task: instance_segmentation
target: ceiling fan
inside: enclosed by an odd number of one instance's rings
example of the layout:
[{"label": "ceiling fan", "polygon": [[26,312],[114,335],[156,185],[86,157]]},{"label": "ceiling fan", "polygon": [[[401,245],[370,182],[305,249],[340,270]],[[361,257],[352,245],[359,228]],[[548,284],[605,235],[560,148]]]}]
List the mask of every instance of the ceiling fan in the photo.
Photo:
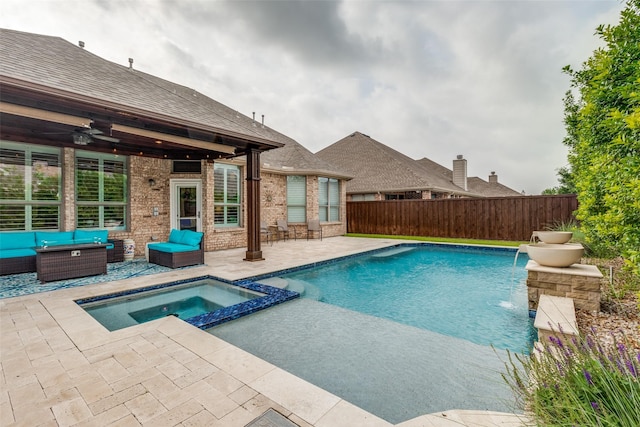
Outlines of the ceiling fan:
[{"label": "ceiling fan", "polygon": [[87,127],[85,128],[77,128],[70,132],[66,131],[67,132],[38,132],[42,135],[71,135],[74,143],[78,145],[87,145],[96,140],[100,140],[112,143],[117,143],[121,140],[104,134],[101,130],[95,128]]},{"label": "ceiling fan", "polygon": [[86,145],[94,141],[94,139],[101,140],[113,143],[117,143],[121,141],[117,138],[105,135],[102,131],[92,128],[84,128],[80,129],[76,129],[71,133],[74,143],[78,145]]}]

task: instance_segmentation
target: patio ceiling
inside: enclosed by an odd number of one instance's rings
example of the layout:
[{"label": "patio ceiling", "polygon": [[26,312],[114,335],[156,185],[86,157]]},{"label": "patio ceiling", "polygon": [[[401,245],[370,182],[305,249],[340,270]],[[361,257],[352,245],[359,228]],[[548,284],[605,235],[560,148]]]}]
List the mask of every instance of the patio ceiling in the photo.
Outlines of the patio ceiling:
[{"label": "patio ceiling", "polygon": [[[61,147],[81,148],[93,151],[158,158],[192,160],[229,158],[246,154],[250,150],[264,151],[282,146],[279,142],[239,134],[221,129],[216,129],[183,120],[144,111],[138,111],[118,105],[78,95],[40,87],[24,87],[23,83],[13,84],[3,78],[0,99],[0,137],[5,140]],[[73,133],[93,134],[98,136],[86,138],[87,145],[74,144]]]}]

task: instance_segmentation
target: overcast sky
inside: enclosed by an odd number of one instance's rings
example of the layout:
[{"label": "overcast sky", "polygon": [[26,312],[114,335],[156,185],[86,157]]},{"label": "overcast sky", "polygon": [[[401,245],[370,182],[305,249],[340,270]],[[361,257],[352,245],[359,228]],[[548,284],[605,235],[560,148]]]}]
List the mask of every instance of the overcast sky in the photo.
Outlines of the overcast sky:
[{"label": "overcast sky", "polygon": [[562,100],[570,79],[560,71],[565,64],[578,68],[602,42],[593,34],[598,24],[616,24],[624,4],[619,0],[529,1],[504,0],[500,1],[331,1],[225,1],[199,0],[147,1],[133,0],[1,0],[0,27],[61,37],[73,43],[84,40],[86,49],[106,59],[128,66],[128,58],[134,58],[134,68],[190,87],[246,115],[265,116],[265,124],[296,140],[314,153],[357,130],[415,159],[429,158],[449,168],[458,153],[467,158],[469,175],[486,179],[495,170],[501,183],[531,195],[558,184],[556,170],[566,164]]}]

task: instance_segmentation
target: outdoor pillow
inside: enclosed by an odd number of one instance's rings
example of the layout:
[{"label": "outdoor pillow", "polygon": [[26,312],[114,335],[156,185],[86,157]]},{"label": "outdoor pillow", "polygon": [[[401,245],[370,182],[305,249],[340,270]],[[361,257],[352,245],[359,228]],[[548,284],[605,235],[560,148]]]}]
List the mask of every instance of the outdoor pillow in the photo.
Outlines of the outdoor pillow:
[{"label": "outdoor pillow", "polygon": [[17,248],[15,249],[3,249],[0,253],[0,258],[2,259],[33,256],[37,255],[33,248]]},{"label": "outdoor pillow", "polygon": [[182,230],[172,229],[170,233],[168,241],[171,243],[181,243],[183,232]]},{"label": "outdoor pillow", "polygon": [[198,246],[191,246],[183,244],[177,243],[171,243],[165,242],[163,243],[156,243],[148,245],[149,250],[153,250],[161,252],[170,253],[188,252],[200,250]]},{"label": "outdoor pillow", "polygon": [[34,247],[36,246],[35,239],[35,232],[8,232],[4,233],[0,233],[0,249],[4,250],[13,249],[17,249]]},{"label": "outdoor pillow", "polygon": [[36,231],[36,235],[35,240],[37,246],[42,246],[42,241],[46,241],[48,245],[52,242],[64,241],[64,244],[73,244],[73,231],[63,232],[62,231],[56,232]]},{"label": "outdoor pillow", "polygon": [[106,243],[108,239],[108,230],[75,230],[74,235],[74,239],[80,243],[80,241],[87,243],[93,243],[95,240],[95,238],[99,238],[102,243]]},{"label": "outdoor pillow", "polygon": [[199,247],[203,234],[202,232],[196,232],[189,230],[184,230],[183,233],[180,243],[187,245]]}]

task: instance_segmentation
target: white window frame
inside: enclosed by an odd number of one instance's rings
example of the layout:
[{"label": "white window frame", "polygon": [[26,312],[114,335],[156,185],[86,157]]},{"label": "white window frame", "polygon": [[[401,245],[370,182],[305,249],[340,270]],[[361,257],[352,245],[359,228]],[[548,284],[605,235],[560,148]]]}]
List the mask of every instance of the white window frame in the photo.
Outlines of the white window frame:
[{"label": "white window frame", "polygon": [[[243,201],[242,186],[242,180],[243,172],[241,166],[223,163],[214,163],[214,212],[213,214],[215,227],[241,227],[243,219],[242,216],[242,205]],[[236,187],[237,197],[237,201],[229,201],[229,184],[228,179],[229,175],[229,171],[237,172],[237,182]],[[217,200],[216,192],[220,183],[215,180],[216,171],[223,170],[223,196],[222,200]],[[237,209],[237,221],[235,222],[228,220],[232,216],[228,213],[234,208]],[[223,212],[222,216],[223,220],[221,223],[216,216],[216,210],[221,208]]]},{"label": "white window frame", "polygon": [[307,210],[306,185],[307,183],[306,176],[300,175],[287,175],[287,222],[292,223],[305,223],[307,220],[306,214]]},{"label": "white window frame", "polygon": [[[127,227],[129,204],[129,192],[128,188],[129,174],[128,158],[126,156],[88,151],[76,150],[75,155],[75,206],[76,214],[75,221],[77,229],[96,229],[125,230]],[[82,201],[78,199],[79,194],[78,189],[78,172],[79,174],[78,161],[79,158],[95,159],[98,163],[98,200],[94,201]],[[124,180],[122,189],[123,191],[123,201],[105,201],[104,192],[105,174],[104,165],[105,161],[121,162],[123,166],[123,174]],[[91,206],[98,207],[98,215],[93,224],[79,224],[79,213],[78,209],[84,206]],[[112,206],[117,207],[122,207],[122,216],[117,223],[109,223],[113,220],[105,217],[105,209]]]},{"label": "white window frame", "polygon": [[[24,189],[24,196],[19,199],[6,199],[0,200],[0,205],[9,209],[8,213],[13,209],[15,214],[23,210],[24,214],[24,222],[22,227],[18,228],[13,227],[9,229],[9,224],[5,223],[5,218],[0,218],[3,224],[0,224],[0,230],[5,231],[56,230],[60,228],[61,221],[62,199],[62,189],[63,163],[61,150],[57,148],[30,144],[18,143],[2,140],[1,143],[3,149],[22,152],[24,156],[24,163],[20,166],[24,169],[22,174]],[[57,156],[58,180],[58,187],[56,196],[56,200],[33,200],[34,171],[33,158],[36,153]],[[57,208],[56,227],[34,227],[34,210],[40,207],[53,207]],[[4,172],[0,170],[0,177]]]},{"label": "white window frame", "polygon": [[341,197],[340,182],[337,178],[318,177],[318,198],[319,220],[322,222],[340,222],[340,201]]}]

